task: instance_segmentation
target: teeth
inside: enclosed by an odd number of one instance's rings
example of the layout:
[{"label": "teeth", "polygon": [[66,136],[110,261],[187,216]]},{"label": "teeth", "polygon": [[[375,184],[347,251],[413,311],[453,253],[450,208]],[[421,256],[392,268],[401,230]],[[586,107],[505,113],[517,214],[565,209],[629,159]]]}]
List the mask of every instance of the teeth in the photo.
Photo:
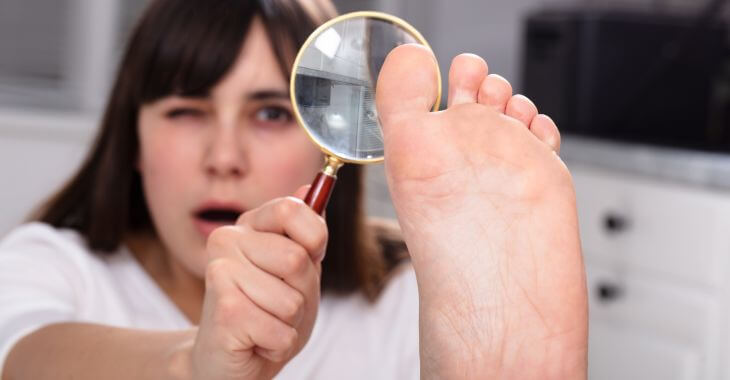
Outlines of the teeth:
[{"label": "teeth", "polygon": [[236,210],[228,209],[211,209],[209,210],[205,210],[198,213],[198,217],[209,221],[218,222],[234,222],[239,218],[240,212]]}]

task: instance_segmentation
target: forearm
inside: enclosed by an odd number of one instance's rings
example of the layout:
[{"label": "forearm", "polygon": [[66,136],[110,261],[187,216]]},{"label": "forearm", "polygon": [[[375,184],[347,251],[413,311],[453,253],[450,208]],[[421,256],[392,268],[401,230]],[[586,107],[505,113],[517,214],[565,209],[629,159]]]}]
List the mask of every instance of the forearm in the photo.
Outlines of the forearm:
[{"label": "forearm", "polygon": [[6,361],[2,375],[2,380],[45,379],[70,378],[79,379],[187,379],[189,361],[188,356],[195,337],[196,329],[181,331],[161,332],[119,328],[91,324],[73,323],[64,323],[46,326],[25,337],[14,346]]}]

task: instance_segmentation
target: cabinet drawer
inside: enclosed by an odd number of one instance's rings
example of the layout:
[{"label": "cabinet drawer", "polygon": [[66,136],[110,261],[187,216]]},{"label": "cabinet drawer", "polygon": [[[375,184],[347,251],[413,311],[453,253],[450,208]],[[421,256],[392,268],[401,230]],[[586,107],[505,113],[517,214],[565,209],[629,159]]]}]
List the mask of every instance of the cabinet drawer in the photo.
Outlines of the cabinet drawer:
[{"label": "cabinet drawer", "polygon": [[730,224],[730,196],[680,186],[649,182],[631,177],[597,171],[572,170],[576,189],[581,235],[584,251],[587,256],[601,256],[604,260],[621,262],[653,272],[665,273],[712,286],[720,285],[730,254],[730,235],[726,232]]},{"label": "cabinet drawer", "polygon": [[697,346],[708,345],[715,332],[719,330],[720,301],[711,294],[698,292],[662,282],[643,280],[638,274],[621,269],[614,269],[589,263],[586,267],[589,294],[591,322],[600,321],[651,333],[664,338]]},{"label": "cabinet drawer", "polygon": [[644,379],[685,380],[711,379],[714,377],[700,376],[702,372],[700,354],[696,349],[673,342],[668,342],[656,337],[648,337],[613,326],[598,323],[592,325],[590,331],[589,357],[588,364],[588,378],[592,380]]},{"label": "cabinet drawer", "polygon": [[[594,367],[591,372],[623,374],[620,378],[714,378],[717,370],[715,358],[720,343],[717,332],[721,330],[721,313],[720,300],[715,296],[681,288],[660,282],[641,279],[634,274],[588,263],[587,270],[590,310],[590,362]],[[678,376],[664,377],[668,368]],[[608,378],[603,375],[594,378]]]}]

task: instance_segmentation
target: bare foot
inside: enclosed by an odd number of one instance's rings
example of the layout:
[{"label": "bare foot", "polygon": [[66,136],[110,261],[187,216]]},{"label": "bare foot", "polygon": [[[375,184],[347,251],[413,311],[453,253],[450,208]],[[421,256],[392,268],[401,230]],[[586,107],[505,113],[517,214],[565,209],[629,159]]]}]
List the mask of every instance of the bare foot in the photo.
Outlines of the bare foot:
[{"label": "bare foot", "polygon": [[554,123],[523,96],[513,96],[510,84],[498,75],[488,75],[487,63],[472,54],[455,57],[450,71],[449,106],[444,112],[428,112],[436,97],[435,60],[431,52],[417,45],[405,45],[393,50],[386,60],[378,82],[377,103],[384,130],[387,181],[417,275],[421,306],[421,369],[423,378],[573,379],[586,377],[587,327],[587,297],[578,230],[574,191],[570,174],[558,155],[560,136]]}]

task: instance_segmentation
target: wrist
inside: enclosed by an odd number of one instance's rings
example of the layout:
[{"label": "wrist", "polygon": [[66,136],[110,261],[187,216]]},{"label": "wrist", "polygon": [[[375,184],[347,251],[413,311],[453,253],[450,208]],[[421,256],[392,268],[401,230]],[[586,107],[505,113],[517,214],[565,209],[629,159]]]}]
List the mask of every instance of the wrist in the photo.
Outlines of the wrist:
[{"label": "wrist", "polygon": [[188,380],[193,378],[192,361],[192,354],[197,328],[184,332],[180,338],[176,340],[172,346],[165,354],[163,360],[164,364],[164,375],[160,378],[172,380]]}]

